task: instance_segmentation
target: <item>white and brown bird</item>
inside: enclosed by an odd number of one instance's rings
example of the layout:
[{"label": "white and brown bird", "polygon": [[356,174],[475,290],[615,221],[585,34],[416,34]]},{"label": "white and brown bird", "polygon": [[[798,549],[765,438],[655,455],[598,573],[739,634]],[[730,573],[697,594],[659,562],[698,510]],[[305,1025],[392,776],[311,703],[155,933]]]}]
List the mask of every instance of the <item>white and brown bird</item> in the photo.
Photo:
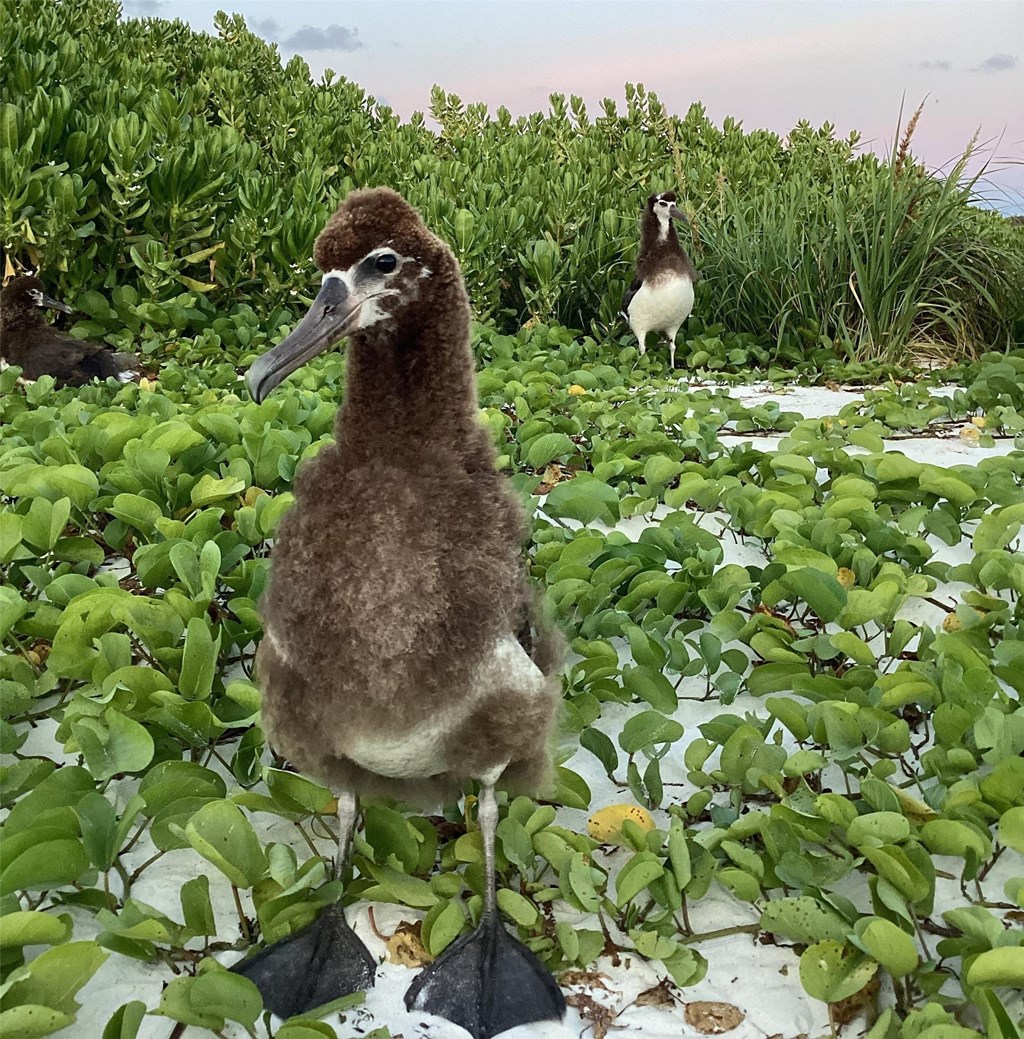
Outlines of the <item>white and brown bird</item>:
[{"label": "white and brown bird", "polygon": [[0,359],[6,365],[16,365],[22,369],[22,380],[33,381],[44,375],[52,375],[57,386],[81,386],[96,378],[114,377],[129,382],[137,372],[139,362],[135,356],[117,352],[107,344],[74,339],[57,331],[43,319],[40,308],[50,308],[71,314],[72,308],[48,295],[41,280],[30,275],[13,277],[0,294]]},{"label": "white and brown bird", "polygon": [[674,368],[676,333],[693,309],[695,285],[700,277],[680,243],[673,221],[687,219],[676,204],[676,193],[669,191],[649,196],[641,218],[641,235],[636,267],[636,275],[623,300],[622,311],[638,340],[640,354],[645,355],[647,335],[652,332],[665,334],[670,344],[670,366]]},{"label": "white and brown bird", "polygon": [[[468,300],[453,252],[427,229],[414,209],[389,188],[353,191],[330,219],[314,246],[323,284],[307,316],[284,341],[256,361],[246,378],[252,396],[260,402],[290,373],[347,335],[347,390],[332,442],[301,468],[295,487],[296,503],[279,526],[262,610],[264,633],[257,660],[265,729],[279,753],[338,792],[338,877],[345,863],[360,794],[385,794],[410,803],[431,804],[480,782],[479,817],[487,863],[483,913],[477,930],[453,944],[417,978],[406,997],[407,1006],[444,1016],[482,1039],[524,1023],[561,1018],[565,1005],[557,984],[535,955],[503,928],[496,909],[494,857],[498,786],[536,794],[551,772],[550,737],[560,690],[561,639],[539,616],[523,563],[525,516],[517,496],[495,468],[495,452],[478,416]],[[372,984],[376,965],[337,903],[309,927],[233,967],[257,983],[267,1006],[282,1016],[293,1015]]]}]

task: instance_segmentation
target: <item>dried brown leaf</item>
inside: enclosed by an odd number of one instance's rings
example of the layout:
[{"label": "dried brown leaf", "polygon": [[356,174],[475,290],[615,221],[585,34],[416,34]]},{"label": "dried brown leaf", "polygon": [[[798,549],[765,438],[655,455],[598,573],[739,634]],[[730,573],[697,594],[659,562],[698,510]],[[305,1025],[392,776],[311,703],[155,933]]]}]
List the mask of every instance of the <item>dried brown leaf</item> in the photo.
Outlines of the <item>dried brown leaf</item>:
[{"label": "dried brown leaf", "polygon": [[880,988],[880,980],[876,975],[859,991],[842,1000],[829,1004],[830,1019],[835,1026],[841,1027],[848,1024],[863,1012],[868,1013],[869,1021],[873,1018],[875,1006],[875,1000]]},{"label": "dried brown leaf", "polygon": [[656,985],[640,993],[636,998],[633,1005],[638,1006],[675,1007],[675,999],[672,989],[672,983],[666,978]]},{"label": "dried brown leaf", "polygon": [[565,478],[565,473],[560,465],[553,463],[547,466],[542,475],[542,483],[537,487],[536,494],[547,494],[556,485]]},{"label": "dried brown leaf", "polygon": [[737,1027],[745,1018],[745,1014],[732,1004],[713,1001],[695,1001],[686,1004],[685,1017],[688,1024],[703,1034],[710,1035],[722,1034]]},{"label": "dried brown leaf", "polygon": [[602,972],[577,969],[572,969],[562,972],[559,976],[559,983],[563,988],[577,986],[581,987],[598,988],[604,991],[609,991],[604,981],[610,980],[608,975]]},{"label": "dried brown leaf", "polygon": [[594,1039],[605,1039],[609,1028],[617,1015],[614,1011],[602,1005],[584,993],[572,993],[566,997],[566,1003],[576,1009],[582,1018],[589,1023],[593,1031]]}]

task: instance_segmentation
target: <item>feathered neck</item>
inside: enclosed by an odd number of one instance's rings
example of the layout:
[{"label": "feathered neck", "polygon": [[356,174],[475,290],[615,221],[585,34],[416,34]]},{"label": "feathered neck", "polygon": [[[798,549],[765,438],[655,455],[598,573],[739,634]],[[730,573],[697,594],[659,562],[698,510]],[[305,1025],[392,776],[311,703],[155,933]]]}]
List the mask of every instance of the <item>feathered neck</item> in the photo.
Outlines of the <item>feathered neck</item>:
[{"label": "feathered neck", "polygon": [[375,459],[385,459],[392,464],[414,464],[416,456],[438,446],[470,458],[479,452],[475,368],[469,342],[469,308],[460,285],[458,293],[425,306],[421,304],[398,325],[354,334],[349,341],[345,400],[336,422],[336,440],[346,461],[354,466]]},{"label": "feathered neck", "polygon": [[674,221],[668,219],[666,231],[656,214],[649,209],[645,209],[641,223],[641,238],[637,261],[637,273],[641,280],[666,274],[684,275],[695,281],[696,271],[686,252],[681,246]]}]

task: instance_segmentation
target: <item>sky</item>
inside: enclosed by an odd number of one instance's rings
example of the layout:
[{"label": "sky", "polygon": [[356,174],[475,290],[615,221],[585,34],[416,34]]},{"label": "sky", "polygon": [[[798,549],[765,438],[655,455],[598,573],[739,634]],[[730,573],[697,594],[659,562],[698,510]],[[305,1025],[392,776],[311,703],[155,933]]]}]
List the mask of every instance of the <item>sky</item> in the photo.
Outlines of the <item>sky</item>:
[{"label": "sky", "polygon": [[507,106],[514,115],[547,110],[551,92],[581,95],[595,114],[605,96],[623,104],[625,82],[641,82],[678,115],[699,100],[716,123],[731,115],[747,129],[766,128],[784,134],[801,119],[833,123],[841,135],[859,129],[866,146],[887,153],[895,136],[902,102],[905,120],[926,99],[912,150],[933,169],[951,165],[979,129],[991,163],[983,193],[1002,211],[1024,213],[1024,0],[520,0],[123,0],[124,15],[184,18],[196,29],[211,31],[218,8],[243,14],[251,29],[278,46],[285,59],[300,52],[317,79],[327,67],[355,82],[406,119],[416,110],[427,112],[433,83],[467,101]]}]

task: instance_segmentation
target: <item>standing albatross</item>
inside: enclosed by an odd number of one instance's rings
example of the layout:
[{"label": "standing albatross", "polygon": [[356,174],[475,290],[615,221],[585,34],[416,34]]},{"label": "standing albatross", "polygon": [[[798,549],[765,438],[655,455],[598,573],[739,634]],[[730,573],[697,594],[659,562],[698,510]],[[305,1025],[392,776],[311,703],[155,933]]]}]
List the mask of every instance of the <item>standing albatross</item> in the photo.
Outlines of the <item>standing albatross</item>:
[{"label": "standing albatross", "polygon": [[[287,375],[343,337],[348,336],[347,387],[333,442],[302,467],[295,485],[296,502],[279,527],[263,602],[264,634],[257,657],[265,727],[276,748],[297,766],[338,791],[338,878],[345,864],[359,795],[382,794],[423,804],[455,796],[468,781],[480,782],[479,817],[485,847],[486,891],[480,926],[450,947],[416,979],[406,996],[406,1006],[444,1016],[482,1039],[527,1022],[561,1018],[566,1005],[557,984],[533,954],[503,928],[495,904],[494,842],[498,811],[494,785],[535,793],[546,782],[551,767],[549,739],[559,693],[560,641],[536,613],[523,562],[524,512],[506,480],[497,473],[490,436],[478,419],[468,300],[456,259],[401,196],[387,188],[351,192],[321,232],[313,255],[324,279],[309,313],[286,339],[254,363],[246,380],[254,400],[262,401]],[[233,968],[253,979],[274,1012],[287,1017],[373,984],[375,961],[347,924],[339,902],[309,927]]]},{"label": "standing albatross", "polygon": [[58,332],[44,321],[39,309],[50,308],[71,314],[72,308],[46,294],[42,280],[34,276],[24,275],[13,278],[0,292],[0,358],[7,364],[19,366],[22,370],[22,379],[33,381],[48,374],[54,377],[57,386],[81,386],[96,378],[115,377],[122,381],[130,381],[138,364],[137,357],[117,352],[107,344],[74,339]]},{"label": "standing albatross", "polygon": [[646,337],[650,332],[665,333],[670,345],[670,367],[674,368],[675,338],[679,328],[690,314],[694,303],[694,287],[700,277],[679,241],[673,220],[687,220],[677,205],[675,192],[669,191],[649,196],[641,218],[641,239],[636,265],[636,275],[623,300],[622,311],[638,340],[640,356],[646,353]]}]

